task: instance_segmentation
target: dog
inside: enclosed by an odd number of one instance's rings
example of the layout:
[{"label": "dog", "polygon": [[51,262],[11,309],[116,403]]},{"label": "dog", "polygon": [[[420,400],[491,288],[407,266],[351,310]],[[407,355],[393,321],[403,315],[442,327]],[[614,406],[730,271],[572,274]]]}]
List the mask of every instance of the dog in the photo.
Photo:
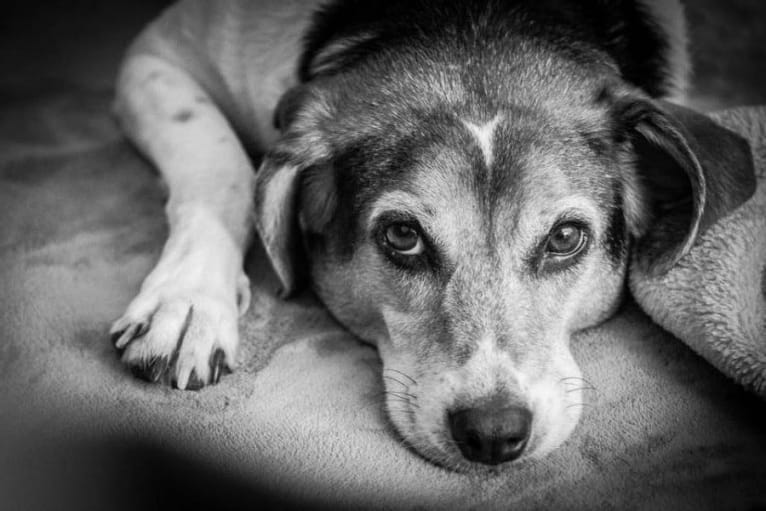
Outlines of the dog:
[{"label": "dog", "polygon": [[168,189],[169,236],[157,264],[111,332],[124,362],[142,378],[193,391],[215,382],[236,364],[239,315],[249,308],[250,290],[242,258],[257,231],[286,297],[309,285],[331,314],[355,336],[376,346],[383,364],[387,417],[406,443],[433,463],[460,471],[544,456],[567,439],[579,421],[584,383],[568,345],[572,334],[610,318],[622,299],[629,267],[661,278],[692,246],[700,233],[752,195],[755,184],[751,152],[746,140],[677,103],[682,101],[690,70],[682,5],[670,0],[433,0],[225,1],[185,0],[166,9],[131,45],[119,74],[114,112],[126,134],[159,171]]}]

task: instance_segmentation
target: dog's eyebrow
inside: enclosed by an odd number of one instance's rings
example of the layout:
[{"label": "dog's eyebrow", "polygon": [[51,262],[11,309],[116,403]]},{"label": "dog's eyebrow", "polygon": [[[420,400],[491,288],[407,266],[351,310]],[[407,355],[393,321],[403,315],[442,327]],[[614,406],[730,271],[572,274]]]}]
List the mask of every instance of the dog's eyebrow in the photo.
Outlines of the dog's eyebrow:
[{"label": "dog's eyebrow", "polygon": [[573,195],[571,196],[558,199],[552,201],[538,210],[539,217],[534,217],[534,230],[551,227],[563,217],[578,217],[594,223],[597,229],[602,229],[601,210],[597,204],[593,202],[593,199],[584,195]]},{"label": "dog's eyebrow", "polygon": [[370,208],[367,223],[368,228],[372,228],[376,220],[384,213],[393,210],[406,213],[415,218],[425,218],[433,216],[433,211],[422,204],[422,200],[415,196],[407,192],[399,190],[385,193],[375,200]]}]

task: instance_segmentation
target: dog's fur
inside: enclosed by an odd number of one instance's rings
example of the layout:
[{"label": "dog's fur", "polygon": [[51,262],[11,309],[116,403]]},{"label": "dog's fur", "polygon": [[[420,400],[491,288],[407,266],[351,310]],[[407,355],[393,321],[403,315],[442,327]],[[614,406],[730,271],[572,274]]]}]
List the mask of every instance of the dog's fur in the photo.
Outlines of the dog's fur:
[{"label": "dog's fur", "polygon": [[[238,341],[237,314],[248,307],[249,285],[241,264],[254,222],[286,295],[309,283],[338,321],[362,339],[375,344],[383,361],[389,418],[406,441],[431,460],[455,468],[471,466],[449,419],[459,410],[524,409],[532,419],[524,456],[542,456],[566,439],[578,421],[583,388],[580,372],[568,348],[570,334],[609,318],[619,303],[629,262],[661,275],[690,248],[699,232],[748,198],[755,184],[747,142],[700,115],[662,99],[682,97],[689,70],[681,5],[661,0],[526,1],[338,0],[322,6],[297,1],[187,0],[170,8],[141,35],[129,52],[119,78],[116,111],[129,137],[156,165],[168,186],[169,238],[159,262],[113,331],[124,361],[145,378],[195,389],[218,380],[222,370],[234,367]],[[584,232],[584,249],[569,258],[546,252],[552,231],[564,222]],[[422,255],[404,255],[391,246],[387,231],[393,223],[418,231]],[[248,155],[265,154],[258,173],[253,173]]]}]

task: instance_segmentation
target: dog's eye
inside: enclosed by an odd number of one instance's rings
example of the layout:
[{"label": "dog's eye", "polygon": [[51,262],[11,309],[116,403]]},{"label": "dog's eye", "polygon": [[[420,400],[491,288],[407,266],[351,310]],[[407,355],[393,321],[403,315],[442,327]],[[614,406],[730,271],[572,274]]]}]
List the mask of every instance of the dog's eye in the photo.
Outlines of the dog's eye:
[{"label": "dog's eye", "polygon": [[582,229],[578,226],[572,223],[565,223],[559,225],[552,230],[548,238],[546,248],[546,252],[552,255],[559,256],[570,256],[579,252],[585,246],[586,237]]},{"label": "dog's eye", "polygon": [[385,240],[388,245],[400,254],[407,255],[418,255],[422,253],[424,249],[422,240],[418,232],[412,227],[403,223],[395,223],[388,226],[385,232]]}]

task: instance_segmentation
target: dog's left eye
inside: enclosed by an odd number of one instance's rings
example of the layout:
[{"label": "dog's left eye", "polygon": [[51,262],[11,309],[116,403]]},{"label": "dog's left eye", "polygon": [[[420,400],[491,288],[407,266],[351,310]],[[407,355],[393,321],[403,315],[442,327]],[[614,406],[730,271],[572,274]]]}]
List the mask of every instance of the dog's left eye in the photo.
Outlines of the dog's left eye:
[{"label": "dog's left eye", "polygon": [[421,237],[416,229],[404,223],[395,223],[388,226],[385,232],[385,238],[386,244],[400,254],[405,255],[418,255],[424,252],[424,246]]},{"label": "dog's left eye", "polygon": [[549,235],[546,247],[546,252],[552,255],[562,257],[572,256],[580,251],[585,246],[586,236],[582,228],[573,223],[565,223],[559,225],[553,229]]}]

